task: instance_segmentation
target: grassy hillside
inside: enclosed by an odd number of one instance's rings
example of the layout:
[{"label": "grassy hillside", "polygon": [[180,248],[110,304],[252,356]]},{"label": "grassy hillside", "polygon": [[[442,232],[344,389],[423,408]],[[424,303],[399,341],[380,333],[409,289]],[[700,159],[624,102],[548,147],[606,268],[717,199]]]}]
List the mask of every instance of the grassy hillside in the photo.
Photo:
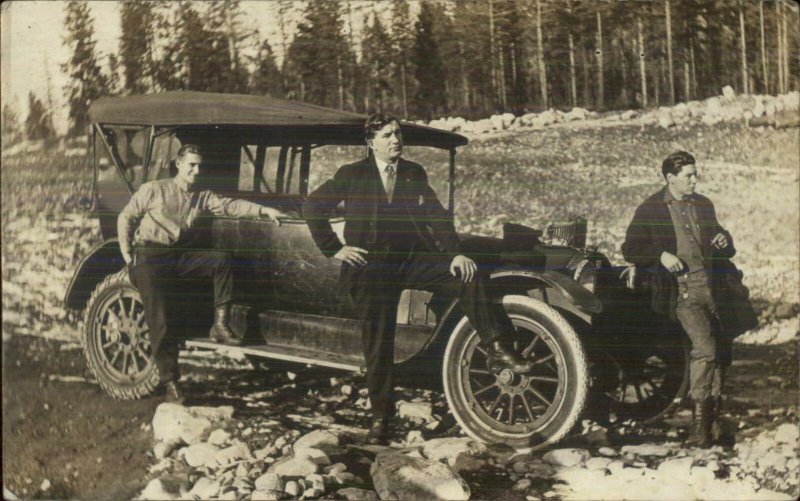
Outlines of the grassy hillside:
[{"label": "grassy hillside", "polygon": [[[589,244],[597,246],[620,264],[619,248],[627,225],[638,202],[661,186],[660,160],[670,152],[681,147],[697,156],[702,180],[697,190],[713,198],[722,224],[733,233],[738,250],[737,263],[746,273],[745,279],[766,319],[788,318],[798,313],[798,253],[800,148],[798,130],[751,129],[738,125],[676,127],[666,130],[656,127],[621,126],[597,128],[553,127],[540,130],[521,130],[476,138],[459,151],[456,212],[458,230],[498,236],[503,221],[514,221],[541,228],[549,221],[580,212],[590,220]],[[90,193],[91,173],[83,156],[69,157],[58,151],[3,158],[2,195],[2,275],[4,332],[38,333],[58,337],[74,337],[78,319],[63,310],[60,303],[76,264],[100,238],[95,222],[78,213],[76,201]],[[447,167],[447,154],[410,148],[406,156],[425,165],[437,190],[444,195]],[[364,148],[340,148],[315,159],[315,185],[342,163],[355,160]]]}]

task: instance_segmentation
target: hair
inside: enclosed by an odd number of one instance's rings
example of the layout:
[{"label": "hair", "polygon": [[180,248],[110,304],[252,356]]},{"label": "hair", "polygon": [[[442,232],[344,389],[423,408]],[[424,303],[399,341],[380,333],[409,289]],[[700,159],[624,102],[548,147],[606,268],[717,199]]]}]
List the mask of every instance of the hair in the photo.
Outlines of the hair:
[{"label": "hair", "polygon": [[664,179],[666,179],[668,174],[678,175],[681,171],[684,165],[694,165],[696,162],[694,157],[690,153],[683,151],[676,151],[665,158],[662,163],[661,169]]},{"label": "hair", "polygon": [[185,144],[180,147],[177,153],[177,159],[181,159],[188,154],[194,154],[202,156],[202,153],[199,146],[195,144]]},{"label": "hair", "polygon": [[368,117],[365,123],[364,128],[365,139],[368,141],[374,138],[377,132],[387,125],[393,122],[397,122],[399,125],[399,120],[394,116],[378,112],[373,114]]}]

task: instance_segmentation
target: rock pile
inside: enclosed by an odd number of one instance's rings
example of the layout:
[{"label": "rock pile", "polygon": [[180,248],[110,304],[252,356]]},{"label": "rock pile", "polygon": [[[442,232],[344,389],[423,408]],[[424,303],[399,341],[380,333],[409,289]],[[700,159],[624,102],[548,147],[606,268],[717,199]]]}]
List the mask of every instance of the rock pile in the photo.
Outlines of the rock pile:
[{"label": "rock pile", "polygon": [[796,91],[777,96],[765,95],[737,95],[729,85],[722,89],[722,95],[709,98],[703,101],[691,101],[644,111],[632,110],[601,115],[596,112],[577,107],[566,113],[552,108],[539,113],[527,113],[516,117],[509,113],[494,115],[485,119],[470,121],[460,117],[451,117],[434,120],[428,123],[422,122],[417,123],[440,129],[472,135],[478,135],[522,127],[541,128],[561,123],[576,122],[600,118],[608,124],[656,125],[666,129],[675,126],[693,123],[700,123],[710,126],[725,122],[744,122],[750,124],[780,126],[797,124],[800,105],[800,93]]}]

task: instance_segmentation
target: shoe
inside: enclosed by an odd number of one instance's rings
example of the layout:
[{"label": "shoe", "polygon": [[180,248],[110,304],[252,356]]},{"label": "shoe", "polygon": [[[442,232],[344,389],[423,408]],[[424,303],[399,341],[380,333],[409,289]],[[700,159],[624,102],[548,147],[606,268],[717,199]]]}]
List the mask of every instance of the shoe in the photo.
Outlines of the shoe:
[{"label": "shoe", "polygon": [[169,403],[182,404],[184,401],[184,396],[178,385],[176,381],[169,381],[163,384],[163,393],[165,397],[165,401]]},{"label": "shoe", "polygon": [[516,373],[527,373],[532,371],[534,364],[530,361],[525,360],[517,354],[509,350],[499,341],[494,341],[489,346],[487,350],[487,368],[493,372],[498,373],[505,369],[511,370]]},{"label": "shoe", "polygon": [[712,427],[714,419],[713,413],[714,401],[712,398],[707,398],[702,401],[694,403],[693,416],[689,434],[685,442],[685,446],[694,447],[707,448],[711,446],[712,442]]},{"label": "shoe", "polygon": [[210,339],[216,342],[233,346],[239,346],[242,344],[242,340],[238,338],[228,326],[229,310],[229,305],[225,305],[219,306],[215,309],[215,316],[214,323],[209,332]]},{"label": "shoe", "polygon": [[388,445],[388,437],[390,429],[390,418],[375,418],[372,422],[369,430],[367,434],[367,443],[371,445]]}]

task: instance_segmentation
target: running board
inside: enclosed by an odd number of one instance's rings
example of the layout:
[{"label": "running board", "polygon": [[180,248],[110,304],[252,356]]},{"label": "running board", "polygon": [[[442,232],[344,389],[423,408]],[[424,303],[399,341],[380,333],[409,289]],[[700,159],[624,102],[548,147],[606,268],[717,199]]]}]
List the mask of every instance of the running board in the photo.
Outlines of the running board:
[{"label": "running board", "polygon": [[286,361],[296,363],[328,367],[355,372],[364,372],[363,357],[340,355],[292,346],[272,344],[268,345],[250,345],[234,346],[226,345],[211,341],[207,338],[195,338],[186,341],[186,347],[214,350],[222,354],[231,353],[249,355]]}]

